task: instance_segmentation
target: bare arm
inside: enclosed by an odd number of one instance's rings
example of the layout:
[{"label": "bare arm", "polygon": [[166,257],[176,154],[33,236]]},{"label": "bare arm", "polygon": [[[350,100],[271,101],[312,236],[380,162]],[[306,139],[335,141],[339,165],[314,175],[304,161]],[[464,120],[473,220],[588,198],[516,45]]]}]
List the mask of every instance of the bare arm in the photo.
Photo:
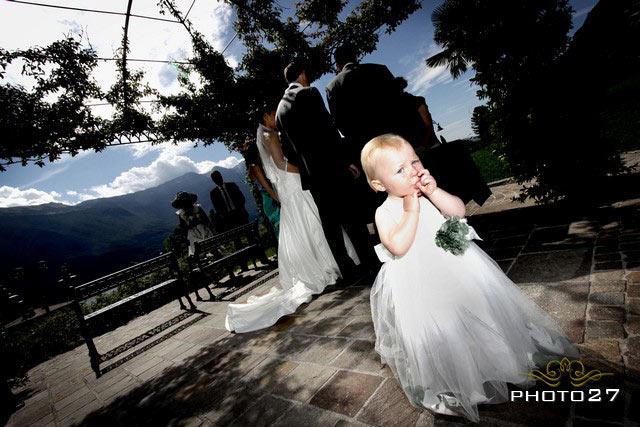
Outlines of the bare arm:
[{"label": "bare arm", "polygon": [[272,157],[276,165],[280,170],[284,170],[295,173],[299,173],[299,168],[291,163],[288,163],[283,154],[281,145],[276,132],[267,132],[267,149]]},{"label": "bare arm", "polygon": [[419,174],[420,179],[419,184],[420,189],[431,201],[438,210],[444,215],[464,217],[466,213],[466,209],[464,204],[460,198],[445,191],[437,186],[435,179],[429,174],[428,170],[424,169]]},{"label": "bare arm", "polygon": [[433,128],[433,124],[432,120],[431,115],[426,104],[422,103],[418,108],[418,112],[422,119],[425,124],[426,130],[425,137],[423,143],[426,148],[437,141],[434,140],[435,134]]},{"label": "bare arm", "polygon": [[418,111],[427,129],[431,129],[433,125],[432,124],[432,120],[427,106],[424,103],[419,106]]},{"label": "bare arm", "polygon": [[400,223],[396,223],[393,219],[386,215],[383,210],[376,211],[375,220],[381,242],[394,256],[402,256],[409,250],[415,239],[417,229],[419,214],[419,205],[417,195],[418,194],[414,193],[404,198],[404,212],[402,217]]},{"label": "bare arm", "polygon": [[432,202],[440,211],[442,213],[449,216],[453,216],[464,217],[466,213],[466,209],[464,204],[460,198],[447,192],[441,188],[437,188],[429,197]]},{"label": "bare arm", "polygon": [[253,164],[250,166],[251,170],[251,176],[256,179],[273,199],[279,201],[277,194],[275,190],[271,185],[270,181],[266,178],[264,174],[261,165]]}]

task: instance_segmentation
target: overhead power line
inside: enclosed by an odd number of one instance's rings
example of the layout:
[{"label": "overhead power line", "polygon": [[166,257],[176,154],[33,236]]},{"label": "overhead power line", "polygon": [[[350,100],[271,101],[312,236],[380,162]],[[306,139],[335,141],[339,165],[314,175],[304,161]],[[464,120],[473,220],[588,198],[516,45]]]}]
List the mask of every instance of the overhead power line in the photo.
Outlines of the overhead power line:
[{"label": "overhead power line", "polygon": [[[110,106],[114,104],[110,103],[106,102],[107,103],[102,103],[86,104],[85,106],[89,107],[100,106]],[[139,100],[141,101],[137,101],[137,103],[157,103],[161,101],[159,100]]]},{"label": "overhead power line", "polygon": [[183,21],[187,21],[186,20],[192,8],[195,3],[196,0],[193,0],[193,1],[191,5],[188,10],[183,19]]},{"label": "overhead power line", "polygon": [[221,54],[222,56],[227,49],[232,43],[236,38],[238,34],[237,31],[232,38],[228,43],[222,51]]},{"label": "overhead power line", "polygon": [[[122,16],[127,16],[127,13],[118,12],[101,10],[81,8],[57,5],[39,3],[19,0],[7,0],[7,1],[21,4],[52,8],[61,9],[80,11],[86,12],[106,14]],[[176,23],[180,24],[180,21],[148,16],[132,14],[129,14],[129,16],[144,19],[154,20],[163,22]]]},{"label": "overhead power line", "polygon": [[[191,62],[185,61],[160,60],[148,59],[141,59],[127,58],[127,62],[144,62],[157,63],[178,64],[182,64],[186,65],[191,64]],[[98,60],[107,61],[117,61],[122,59],[120,58],[109,58],[99,57]]]}]

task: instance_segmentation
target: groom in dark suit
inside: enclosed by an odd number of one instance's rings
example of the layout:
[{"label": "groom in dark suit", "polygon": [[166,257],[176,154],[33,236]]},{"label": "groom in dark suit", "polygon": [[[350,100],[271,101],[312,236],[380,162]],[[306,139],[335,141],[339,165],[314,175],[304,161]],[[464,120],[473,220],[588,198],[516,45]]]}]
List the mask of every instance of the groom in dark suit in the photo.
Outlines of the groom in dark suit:
[{"label": "groom in dark suit", "polygon": [[402,78],[396,78],[385,65],[371,63],[361,64],[357,61],[355,50],[346,44],[336,49],[335,58],[338,74],[327,86],[326,93],[330,111],[337,127],[347,140],[351,150],[352,160],[359,164],[361,150],[368,141],[377,136],[388,133],[398,134],[408,141],[414,148],[433,144],[430,131],[425,124],[419,112],[420,105],[424,103],[424,98],[414,96],[405,92],[406,81]]},{"label": "groom in dark suit", "polygon": [[[394,77],[386,66],[379,64],[360,64],[352,46],[344,45],[337,48],[334,55],[338,74],[327,86],[326,91],[329,108],[339,130],[347,139],[353,161],[358,162],[361,149],[371,139],[382,134],[391,133],[400,135],[412,145],[424,165],[436,179],[439,186],[460,197],[465,203],[472,199],[481,205],[491,193],[489,189],[463,143],[440,145],[433,130],[432,120],[424,98],[405,92],[406,80],[400,77]],[[369,208],[368,217],[372,217],[375,207],[381,203],[374,198],[363,196],[367,201],[363,201]],[[366,180],[361,180],[357,183],[363,189],[367,187]]]},{"label": "groom in dark suit", "polygon": [[[356,59],[355,51],[348,46],[340,46],[335,54],[337,68],[340,72],[327,86],[326,93],[330,111],[337,126],[347,142],[349,156],[353,163],[360,166],[360,153],[365,144],[374,137],[388,133],[400,134],[415,148],[422,144],[427,136],[427,130],[418,112],[418,103],[412,95],[403,93],[403,79],[396,79],[386,66],[379,64],[359,64]],[[384,200],[385,194],[372,192],[365,177],[362,173],[357,179],[355,184],[358,189],[356,193],[360,222],[364,224],[373,223],[376,209]]]},{"label": "groom in dark suit", "polygon": [[283,152],[289,162],[299,167],[303,189],[309,189],[319,210],[320,218],[327,241],[344,277],[348,278],[353,275],[355,267],[353,262],[347,254],[341,229],[342,225],[348,233],[361,260],[366,263],[372,251],[368,246],[368,234],[365,227],[355,223],[349,203],[353,180],[349,172],[356,173],[357,169],[349,156],[344,156],[344,148],[340,135],[329,114],[319,91],[311,86],[302,62],[292,62],[285,69],[285,79],[289,85],[277,108],[276,123],[280,136]]}]

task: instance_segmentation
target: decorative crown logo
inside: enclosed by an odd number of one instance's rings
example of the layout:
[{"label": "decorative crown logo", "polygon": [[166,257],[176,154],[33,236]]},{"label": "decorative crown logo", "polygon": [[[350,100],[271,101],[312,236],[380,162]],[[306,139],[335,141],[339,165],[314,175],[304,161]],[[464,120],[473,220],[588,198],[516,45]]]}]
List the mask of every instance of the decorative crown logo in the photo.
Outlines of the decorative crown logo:
[{"label": "decorative crown logo", "polygon": [[534,378],[537,382],[539,380],[552,387],[559,387],[563,372],[568,372],[570,381],[573,386],[578,387],[582,386],[588,382],[600,380],[603,376],[612,375],[614,373],[604,373],[599,370],[592,370],[587,372],[583,363],[579,360],[570,360],[564,356],[560,361],[554,360],[549,361],[546,366],[545,373],[538,369],[534,369],[529,373],[523,373],[519,374]]}]

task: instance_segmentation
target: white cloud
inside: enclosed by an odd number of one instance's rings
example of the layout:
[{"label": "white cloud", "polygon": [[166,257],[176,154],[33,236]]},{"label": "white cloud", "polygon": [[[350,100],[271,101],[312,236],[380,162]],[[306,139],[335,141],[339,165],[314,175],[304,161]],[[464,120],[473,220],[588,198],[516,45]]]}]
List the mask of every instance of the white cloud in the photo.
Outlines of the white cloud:
[{"label": "white cloud", "polygon": [[220,52],[225,47],[229,40],[227,36],[229,33],[229,27],[233,14],[233,9],[227,3],[217,3],[212,4],[213,8],[209,15],[213,25],[211,34],[213,47]]},{"label": "white cloud", "polygon": [[577,11],[574,11],[573,16],[574,19],[578,17],[582,16],[590,12],[593,7],[594,6],[589,6],[591,7],[586,7],[581,9]]},{"label": "white cloud", "polygon": [[456,87],[461,85],[466,84],[469,86],[473,86],[475,83],[471,81],[470,82],[470,77],[468,77],[457,81],[457,82],[452,84],[453,87]]},{"label": "white cloud", "polygon": [[170,87],[177,78],[178,74],[178,70],[174,66],[169,64],[165,64],[159,73],[158,78],[160,83],[162,87]]},{"label": "white cloud", "polygon": [[[24,49],[34,46],[46,46],[70,33],[85,34],[84,46],[91,44],[100,58],[113,58],[122,41],[123,16],[92,13],[7,2],[0,2],[0,39],[4,41],[2,47],[9,50]],[[183,60],[192,55],[192,44],[189,34],[182,24],[144,19],[132,18],[129,23],[130,59]],[[207,2],[203,1],[195,3],[189,15],[195,29],[202,33],[216,49],[222,50],[234,35],[232,23],[236,16],[232,7],[221,1]],[[181,90],[170,65],[161,63],[129,62],[132,71],[141,70],[145,71],[145,82],[165,95],[176,94]],[[117,76],[115,62],[100,60],[92,76],[105,92],[115,83]],[[161,15],[156,1],[133,2],[132,14],[175,20],[170,14]],[[6,81],[30,87],[29,79],[21,75],[21,63],[7,68]],[[100,2],[96,9],[125,12],[128,2],[113,0],[109,2]],[[113,113],[113,108],[106,106],[93,107],[94,114],[108,119]],[[192,4],[193,0],[175,0],[176,7],[184,14]],[[65,0],[65,6],[86,7],[86,0]],[[235,68],[239,60],[229,51],[224,54],[229,64]],[[30,31],[23,31],[27,26]]]},{"label": "white cloud", "polygon": [[446,122],[441,123],[444,128],[443,134],[447,140],[451,141],[456,139],[467,138],[473,135],[470,125],[470,118],[464,118],[450,123]]},{"label": "white cloud", "polygon": [[209,172],[216,166],[231,168],[236,166],[244,160],[231,156],[218,162],[208,161],[196,162],[180,154],[185,147],[175,147],[174,150],[170,148],[164,151],[148,166],[132,168],[122,173],[111,182],[103,185],[94,186],[84,193],[78,195],[79,200],[87,200],[95,198],[110,197],[131,193],[154,187],[189,172],[193,172],[201,174]]},{"label": "white cloud", "polygon": [[78,201],[78,203],[89,200],[91,200],[99,198],[99,196],[94,194],[93,194],[82,193],[77,195]]},{"label": "white cloud", "polygon": [[70,167],[72,162],[76,161],[86,156],[92,152],[91,150],[86,150],[79,152],[76,156],[72,156],[69,154],[63,154],[60,159],[53,164],[48,163],[45,167],[46,171],[38,178],[23,185],[20,187],[29,187],[35,184],[43,182],[49,179],[66,171]]},{"label": "white cloud", "polygon": [[218,166],[229,169],[235,167],[239,164],[244,162],[244,159],[239,159],[235,157],[231,156],[230,156],[225,159],[218,162],[200,162],[200,164],[209,163],[212,165],[206,169],[205,172],[209,171],[214,168],[212,167]]},{"label": "white cloud", "polygon": [[465,105],[455,104],[451,106],[447,108],[448,109],[444,111],[444,115],[452,113],[465,107],[463,106]]},{"label": "white cloud", "polygon": [[68,204],[70,203],[59,199],[61,195],[54,191],[48,193],[43,191],[32,188],[22,190],[18,188],[7,186],[2,186],[0,189],[0,207],[29,206],[37,205],[54,202]]},{"label": "white cloud", "polygon": [[408,85],[409,91],[415,93],[424,95],[427,90],[432,87],[440,84],[444,84],[452,81],[452,78],[446,66],[440,66],[433,68],[427,66],[425,60],[443,49],[434,42],[424,46],[413,53],[405,57],[402,61],[413,68],[407,75]]},{"label": "white cloud", "polygon": [[60,164],[65,163],[76,161],[80,159],[85,157],[95,151],[91,150],[84,150],[79,152],[74,156],[70,154],[62,154],[59,160],[56,161],[56,164]]},{"label": "white cloud", "polygon": [[49,164],[49,169],[44,172],[40,177],[21,186],[22,187],[29,187],[35,184],[43,182],[59,174],[65,172],[69,168],[69,164],[61,166],[53,166]]},{"label": "white cloud", "polygon": [[130,150],[135,160],[153,152],[159,152],[166,157],[170,157],[172,155],[177,155],[182,154],[195,146],[195,144],[191,142],[183,142],[176,144],[165,143],[157,144],[153,144],[149,141],[144,143],[133,144],[125,146]]},{"label": "white cloud", "polygon": [[427,66],[425,62],[412,70],[408,76],[409,87],[411,92],[416,92],[424,94],[428,89],[434,86],[452,81],[452,78],[446,66],[440,66],[433,68]]},{"label": "white cloud", "polygon": [[58,22],[58,23],[65,26],[69,28],[70,32],[80,36],[83,35],[84,31],[85,31],[81,24],[74,20],[71,20],[65,19]]},{"label": "white cloud", "polygon": [[[232,21],[234,17],[234,12],[231,6],[222,2],[218,2],[209,4],[212,9],[208,15],[209,21],[208,26],[202,28],[211,28],[211,42],[214,48],[220,52],[224,49],[233,37],[234,32],[231,27]],[[238,60],[234,55],[225,52],[225,57],[230,66],[234,68],[238,65]]]}]

